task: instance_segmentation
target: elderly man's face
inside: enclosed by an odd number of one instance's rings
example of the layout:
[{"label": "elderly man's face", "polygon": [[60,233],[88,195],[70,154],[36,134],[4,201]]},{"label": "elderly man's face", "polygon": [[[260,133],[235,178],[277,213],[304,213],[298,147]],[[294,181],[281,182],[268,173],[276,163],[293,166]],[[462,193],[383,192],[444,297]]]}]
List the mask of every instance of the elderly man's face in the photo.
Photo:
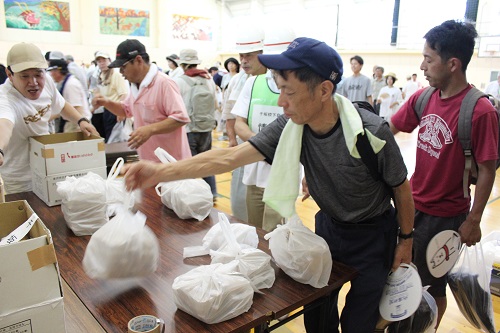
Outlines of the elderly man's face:
[{"label": "elderly man's face", "polygon": [[15,88],[26,98],[32,100],[37,100],[40,96],[43,90],[45,83],[45,70],[41,69],[28,69],[17,73],[13,73],[8,70],[8,76],[12,83]]},{"label": "elderly man's face", "polygon": [[305,83],[298,80],[293,72],[287,72],[287,77],[286,79],[279,75],[275,75],[277,86],[280,90],[280,95],[278,101],[278,105],[282,107],[286,117],[291,119],[295,124],[311,124],[315,123],[319,120],[320,112],[322,107],[321,98],[321,84],[312,89]]},{"label": "elderly man's face", "polygon": [[246,53],[240,53],[240,60],[241,64],[240,67],[244,70],[246,74],[255,75],[263,71],[264,66],[262,65],[258,59],[258,54],[260,54],[263,52],[259,51],[254,51],[256,52]]}]

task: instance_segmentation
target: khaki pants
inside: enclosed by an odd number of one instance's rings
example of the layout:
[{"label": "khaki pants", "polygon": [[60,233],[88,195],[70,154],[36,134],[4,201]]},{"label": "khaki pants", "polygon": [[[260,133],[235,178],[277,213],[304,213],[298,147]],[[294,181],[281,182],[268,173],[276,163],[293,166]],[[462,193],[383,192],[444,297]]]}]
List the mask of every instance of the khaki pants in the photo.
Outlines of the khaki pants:
[{"label": "khaki pants", "polygon": [[254,185],[247,185],[247,191],[246,200],[248,216],[248,222],[249,224],[263,229],[267,231],[271,231],[275,229],[277,225],[281,223],[282,219],[281,215],[270,207],[265,204],[262,200],[265,189],[258,187]]}]

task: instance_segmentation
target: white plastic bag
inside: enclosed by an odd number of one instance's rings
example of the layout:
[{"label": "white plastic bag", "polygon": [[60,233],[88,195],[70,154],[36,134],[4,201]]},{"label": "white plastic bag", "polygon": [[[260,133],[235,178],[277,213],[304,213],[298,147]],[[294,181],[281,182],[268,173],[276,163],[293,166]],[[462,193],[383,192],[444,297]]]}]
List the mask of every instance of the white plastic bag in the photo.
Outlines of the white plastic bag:
[{"label": "white plastic bag", "polygon": [[[227,242],[221,230],[221,226],[218,223],[211,227],[211,228],[203,238],[201,246],[184,247],[183,257],[186,258],[210,254],[210,250],[218,250],[225,246]],[[253,248],[257,248],[259,240],[255,227],[246,224],[238,223],[231,223],[230,226],[238,244],[247,245]]]},{"label": "white plastic bag", "polygon": [[434,333],[437,322],[437,305],[435,300],[431,294],[427,291],[428,287],[424,287],[422,290],[422,298],[418,308],[410,317],[400,321],[392,322],[388,327],[387,332],[390,333]]},{"label": "white plastic bag", "polygon": [[497,332],[495,328],[494,321],[492,301],[490,291],[491,270],[489,270],[485,267],[481,241],[474,246],[469,247],[463,246],[459,259],[448,275],[448,283],[461,312],[468,321],[472,325],[476,328],[488,333],[493,333]]},{"label": "white plastic bag", "polygon": [[91,235],[108,222],[106,199],[106,185],[105,180],[95,173],[88,172],[88,174],[79,178],[71,176],[66,178],[66,180],[57,183],[57,191],[62,199],[61,209],[68,226],[76,236]]},{"label": "white plastic bag", "polygon": [[[161,198],[163,204],[174,211],[179,218],[184,219],[189,219],[193,218],[199,221],[204,220],[209,214],[213,206],[213,196],[209,185],[202,179],[187,179],[175,181],[159,183],[155,188],[157,193]],[[169,163],[177,161],[162,148],[155,149],[155,155],[159,158],[162,163]]]},{"label": "white plastic bag", "polygon": [[181,310],[208,324],[218,323],[235,317],[249,310],[253,302],[253,297],[254,291],[249,281],[240,274],[235,272],[236,268],[236,261],[228,264],[218,264],[206,265],[197,267],[186,273],[175,278],[172,286],[175,304]]},{"label": "white plastic bag", "polygon": [[301,283],[308,284],[316,288],[321,288],[327,285],[331,274],[332,266],[332,260],[329,248],[325,240],[303,225],[298,216],[294,215],[283,225],[278,225],[276,229],[264,236],[264,238],[269,240],[269,248],[275,261],[284,272],[295,280]]},{"label": "white plastic bag", "polygon": [[123,209],[105,225],[92,235],[86,249],[83,261],[83,267],[86,273],[89,277],[97,279],[124,278],[145,276],[156,271],[159,257],[159,244],[156,236],[150,228],[145,224],[146,220],[146,216],[140,212],[133,214],[129,209]]},{"label": "white plastic bag", "polygon": [[[108,217],[112,217],[118,213],[120,209],[133,207],[135,201],[135,197],[133,193],[127,193],[124,182],[124,178],[117,179],[124,164],[124,159],[120,157],[116,160],[111,169],[106,180],[106,193],[107,213]],[[127,207],[124,206],[124,199],[129,195],[130,201],[128,202],[129,206]]]},{"label": "white plastic bag", "polygon": [[209,251],[212,258],[212,264],[219,263],[227,263],[236,260],[237,264],[237,272],[242,273],[248,279],[256,290],[267,288],[271,288],[275,280],[275,272],[270,263],[272,258],[261,250],[245,245],[238,244],[232,230],[229,222],[225,214],[219,212],[219,223],[227,243],[228,244],[217,251]]}]

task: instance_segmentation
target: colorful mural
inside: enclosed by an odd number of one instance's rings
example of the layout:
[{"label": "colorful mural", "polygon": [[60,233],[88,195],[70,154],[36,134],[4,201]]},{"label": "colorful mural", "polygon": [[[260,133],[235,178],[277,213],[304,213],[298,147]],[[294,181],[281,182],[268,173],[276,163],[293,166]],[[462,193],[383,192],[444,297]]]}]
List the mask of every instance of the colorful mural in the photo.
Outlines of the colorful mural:
[{"label": "colorful mural", "polygon": [[212,39],[212,33],[211,20],[207,18],[179,15],[175,14],[173,17],[173,38],[176,39],[194,40],[211,41]]},{"label": "colorful mural", "polygon": [[68,2],[56,1],[24,0],[25,1],[4,0],[4,4],[6,23],[6,27],[10,28],[36,30],[60,31],[70,32],[70,7]]},{"label": "colorful mural", "polygon": [[150,18],[149,11],[100,6],[99,10],[100,22],[100,33],[103,34],[119,35],[138,36],[150,36]]}]

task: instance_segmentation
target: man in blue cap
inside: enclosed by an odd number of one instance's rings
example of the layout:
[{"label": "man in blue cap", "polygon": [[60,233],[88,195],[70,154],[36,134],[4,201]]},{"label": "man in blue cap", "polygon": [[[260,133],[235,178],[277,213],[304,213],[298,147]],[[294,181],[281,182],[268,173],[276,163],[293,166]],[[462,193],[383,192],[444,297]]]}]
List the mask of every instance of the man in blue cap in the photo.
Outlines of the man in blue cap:
[{"label": "man in blue cap", "polygon": [[[333,259],[357,268],[359,275],[352,283],[340,321],[337,308],[338,293],[331,294],[331,306],[328,318],[328,332],[338,332],[339,321],[343,332],[373,332],[379,317],[379,303],[388,273],[396,269],[403,263],[411,263],[413,219],[413,202],[407,176],[407,171],[399,149],[386,122],[371,112],[362,109],[358,112],[351,102],[334,93],[343,73],[341,58],[336,51],[323,42],[308,38],[296,38],[284,52],[278,55],[259,55],[260,62],[268,68],[274,69],[275,80],[281,91],[277,104],[283,108],[285,114],[279,117],[246,142],[235,147],[200,154],[193,158],[166,165],[142,162],[125,167],[126,184],[128,189],[151,187],[159,182],[222,173],[246,164],[264,160],[276,167],[277,184],[289,184],[296,176],[288,171],[302,163],[307,181],[306,192],[311,194],[321,209],[317,214],[315,232],[328,242]],[[371,173],[370,168],[362,162],[356,143],[359,133],[366,136],[377,158],[378,177]],[[312,310],[305,315],[305,323],[308,333],[318,332],[319,312]],[[280,193],[292,199],[283,205],[294,204],[296,197],[288,193]],[[279,195],[280,188],[269,189],[270,183],[265,190]],[[295,139],[298,144],[280,148]],[[397,208],[397,213],[391,203],[391,191]],[[274,202],[273,196],[269,195],[268,202]],[[286,211],[277,205],[276,209],[281,212]],[[399,244],[397,238],[399,221]],[[297,159],[292,158],[295,152]]]}]

